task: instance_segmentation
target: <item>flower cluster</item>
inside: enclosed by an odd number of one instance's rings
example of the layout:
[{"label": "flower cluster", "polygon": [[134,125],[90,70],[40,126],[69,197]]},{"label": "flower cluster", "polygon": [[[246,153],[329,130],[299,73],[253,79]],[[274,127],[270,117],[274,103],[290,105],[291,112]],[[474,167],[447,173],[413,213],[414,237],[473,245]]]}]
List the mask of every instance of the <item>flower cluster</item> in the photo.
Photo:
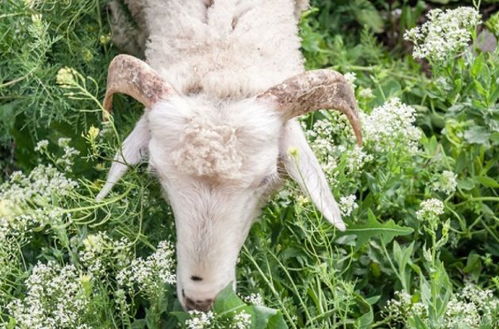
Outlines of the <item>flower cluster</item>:
[{"label": "flower cluster", "polygon": [[57,72],[56,79],[57,84],[58,84],[64,88],[68,88],[77,84],[75,77],[78,73],[73,69],[68,67],[63,67]]},{"label": "flower cluster", "polygon": [[348,72],[344,74],[344,77],[352,87],[354,90],[355,88],[355,81],[357,77],[355,72]]},{"label": "flower cluster", "polygon": [[119,271],[116,278],[119,285],[125,288],[129,291],[133,291],[136,286],[141,291],[154,291],[166,284],[174,284],[176,281],[176,277],[174,273],[174,251],[170,242],[164,241],[160,242],[156,251],[145,259],[141,258],[133,259],[130,265]]},{"label": "flower cluster", "polygon": [[388,317],[394,322],[399,323],[404,323],[408,317],[416,316],[420,317],[426,312],[426,308],[424,304],[420,302],[413,302],[411,295],[405,292],[401,291],[395,291],[395,298],[388,300],[388,301],[383,312]]},{"label": "flower cluster", "polygon": [[25,299],[14,299],[7,307],[10,316],[16,320],[16,328],[48,329],[71,328],[85,329],[90,327],[84,323],[85,317],[87,313],[87,308],[91,286],[91,279],[87,276],[82,276],[73,265],[61,266],[51,261],[46,264],[38,263],[33,269],[32,273],[26,281],[27,292]]},{"label": "flower cluster", "polygon": [[34,149],[35,152],[39,152],[41,153],[47,150],[47,148],[49,144],[48,140],[40,140],[37,144]]},{"label": "flower cluster", "polygon": [[[442,323],[441,327],[446,329],[465,328],[478,328],[485,323],[491,325],[490,328],[499,326],[499,299],[494,296],[491,290],[484,290],[472,284],[467,284],[461,291],[453,295],[447,304],[445,313],[442,319]],[[388,301],[386,306],[383,312],[394,322],[404,323],[410,318],[416,316],[421,319],[427,319],[430,314],[429,306],[421,301],[415,302],[411,295],[400,291],[395,292],[395,298]]]},{"label": "flower cluster", "polygon": [[430,220],[443,214],[444,212],[444,205],[442,201],[437,199],[431,199],[425,200],[420,204],[420,208],[421,209],[416,212],[416,216],[422,221],[426,220]]},{"label": "flower cluster", "polygon": [[340,200],[339,205],[342,215],[347,216],[348,216],[359,206],[355,203],[356,197],[356,196],[352,194],[352,195],[341,197]]},{"label": "flower cluster", "polygon": [[305,133],[315,154],[321,163],[324,170],[327,174],[333,173],[337,166],[337,150],[332,137],[339,134],[348,128],[345,121],[341,120],[334,124],[333,124],[328,120],[317,120],[314,124],[311,130],[306,130]]},{"label": "flower cluster", "polygon": [[22,236],[36,226],[43,226],[47,224],[55,224],[61,222],[64,215],[62,209],[55,204],[54,200],[67,195],[73,191],[77,186],[76,182],[68,178],[62,173],[52,166],[38,165],[27,176],[20,171],[12,173],[9,180],[0,186],[0,220],[0,239],[3,240],[8,236]]},{"label": "flower cluster", "polygon": [[83,250],[79,252],[79,256],[82,263],[95,277],[101,277],[107,275],[107,268],[115,268],[122,269],[130,264],[131,258],[130,242],[126,238],[122,238],[119,240],[114,240],[102,231],[97,233],[88,235],[83,241]]},{"label": "flower cluster", "polygon": [[370,99],[374,97],[374,96],[373,92],[371,88],[360,88],[360,89],[358,93],[359,97],[365,99]]},{"label": "flower cluster", "polygon": [[244,311],[241,311],[234,315],[231,326],[229,327],[232,329],[248,329],[250,328],[252,323],[251,318],[251,314],[250,314]]},{"label": "flower cluster", "polygon": [[56,163],[58,165],[64,166],[64,170],[69,172],[74,163],[74,157],[80,154],[80,152],[73,148],[74,147],[69,146],[70,138],[59,138],[58,143],[59,147],[63,148],[64,152],[62,156],[57,158]]},{"label": "flower cluster", "polygon": [[450,195],[456,191],[457,183],[457,176],[454,172],[450,171],[443,171],[438,181],[434,182],[433,187],[434,190],[443,192],[448,195]]},{"label": "flower cluster", "polygon": [[[348,156],[346,158],[346,167],[350,173],[356,172],[361,170],[364,166],[366,164],[374,160],[374,157],[370,154],[366,153],[365,150],[357,145],[356,145],[348,152]],[[343,152],[341,146],[338,146],[338,151]]]},{"label": "flower cluster", "polygon": [[188,329],[205,329],[209,328],[212,324],[214,319],[214,314],[210,311],[206,312],[193,311],[189,311],[190,319],[186,320],[185,324],[187,328]]},{"label": "flower cluster", "polygon": [[421,131],[415,125],[415,109],[403,103],[397,98],[392,98],[383,105],[374,109],[370,114],[360,113],[361,115],[364,133],[364,137],[366,141],[372,143],[374,150],[378,152],[392,150],[398,145],[402,145],[406,147],[410,153],[416,153],[418,150],[418,142],[421,136]]},{"label": "flower cluster", "polygon": [[479,13],[476,9],[468,7],[461,7],[451,10],[432,9],[427,15],[428,21],[421,26],[406,31],[404,38],[414,43],[413,57],[418,59],[426,58],[436,62],[445,60],[465,49],[471,40],[471,32],[480,22],[481,17]]},{"label": "flower cluster", "polygon": [[247,304],[251,304],[259,306],[264,306],[264,304],[263,297],[258,293],[253,293],[247,296],[242,296],[242,298]]},{"label": "flower cluster", "polygon": [[29,201],[39,201],[50,200],[54,195],[63,196],[67,195],[77,187],[77,183],[67,177],[55,168],[49,165],[39,165],[32,170],[27,176],[19,171],[12,173],[8,182],[0,185],[0,199],[5,200],[9,200],[16,203],[25,203]]}]

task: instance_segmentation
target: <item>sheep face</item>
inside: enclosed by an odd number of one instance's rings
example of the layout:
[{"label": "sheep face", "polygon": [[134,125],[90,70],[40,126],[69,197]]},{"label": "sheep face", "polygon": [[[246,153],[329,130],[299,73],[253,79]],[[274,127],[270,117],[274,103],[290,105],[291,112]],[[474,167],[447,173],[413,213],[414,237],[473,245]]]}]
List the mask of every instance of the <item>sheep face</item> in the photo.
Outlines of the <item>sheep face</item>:
[{"label": "sheep face", "polygon": [[185,308],[207,309],[219,291],[235,280],[235,265],[241,247],[264,199],[276,184],[279,149],[279,140],[283,124],[283,120],[262,102],[255,99],[245,101],[213,104],[209,100],[199,97],[193,98],[174,97],[154,105],[148,115],[150,133],[149,150],[149,162],[160,181],[174,212],[177,232],[177,288],[180,301]]},{"label": "sheep face", "polygon": [[[296,75],[246,100],[236,101],[232,97],[214,98],[196,89],[195,95],[189,92],[179,93],[146,63],[127,55],[118,55],[109,66],[107,89],[103,106],[107,111],[111,110],[113,94],[119,92],[132,96],[146,106],[146,111],[130,135],[126,138],[111,167],[105,184],[96,199],[103,199],[118,180],[126,173],[128,166],[137,164],[147,152],[150,166],[157,175],[174,211],[177,231],[178,292],[183,308],[205,310],[209,308],[218,292],[232,282],[235,286],[235,264],[241,247],[262,202],[278,181],[278,162],[311,199],[327,220],[341,230],[345,229],[340,212],[318,162],[308,144],[300,126],[293,118],[321,108],[336,109],[347,115],[360,145],[362,138],[354,93],[348,81],[339,73],[328,70],[317,70]],[[298,156],[288,156],[289,148],[295,149]]]}]

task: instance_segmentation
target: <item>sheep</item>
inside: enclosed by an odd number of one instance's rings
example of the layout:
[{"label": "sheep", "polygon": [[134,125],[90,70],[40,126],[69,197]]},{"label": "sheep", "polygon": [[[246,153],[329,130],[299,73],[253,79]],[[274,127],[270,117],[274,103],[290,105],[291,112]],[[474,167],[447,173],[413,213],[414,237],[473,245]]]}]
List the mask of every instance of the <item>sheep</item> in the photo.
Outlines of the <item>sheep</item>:
[{"label": "sheep", "polygon": [[177,294],[185,310],[208,310],[219,292],[229,284],[235,289],[236,260],[250,228],[270,194],[280,186],[281,177],[279,168],[283,168],[311,199],[326,219],[340,230],[346,230],[339,209],[319,164],[306,140],[296,117],[322,108],[339,110],[347,116],[359,143],[362,139],[356,101],[351,86],[341,74],[331,70],[304,71],[297,26],[300,12],[309,4],[305,0],[150,0],[146,1],[128,0],[128,5],[141,4],[141,13],[135,13],[136,18],[143,15],[146,26],[138,27],[148,32],[144,61],[128,55],[119,55],[110,62],[104,108],[111,111],[113,93],[119,93],[131,95],[145,106],[144,113],[114,159],[104,185],[96,199],[102,200],[129,168],[147,157],[149,166],[158,178],[174,213],[177,238]]}]

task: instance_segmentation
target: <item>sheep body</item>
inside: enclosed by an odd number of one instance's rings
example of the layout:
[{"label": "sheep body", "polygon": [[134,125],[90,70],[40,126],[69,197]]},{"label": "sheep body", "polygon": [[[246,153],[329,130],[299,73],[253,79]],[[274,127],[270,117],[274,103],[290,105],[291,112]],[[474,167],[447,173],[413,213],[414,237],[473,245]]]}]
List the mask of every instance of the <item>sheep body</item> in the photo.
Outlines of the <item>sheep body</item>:
[{"label": "sheep body", "polygon": [[[97,197],[101,200],[131,165],[137,164],[147,153],[149,165],[158,177],[175,216],[177,243],[177,292],[183,307],[207,310],[218,292],[232,282],[235,286],[235,266],[240,249],[263,203],[279,184],[279,169],[285,169],[328,220],[341,230],[345,229],[339,210],[318,162],[308,144],[295,116],[328,106],[336,106],[352,119],[357,118],[355,100],[349,84],[337,73],[316,72],[311,75],[304,72],[297,27],[299,13],[309,4],[306,0],[125,0],[138,23],[129,35],[133,39],[148,33],[145,49],[146,62],[122,56],[110,65],[109,95],[121,90],[141,101],[147,109],[116,156],[105,185]],[[123,16],[115,5],[111,13],[118,23]],[[297,149],[295,157],[287,151]],[[125,81],[118,90],[119,81]]]},{"label": "sheep body", "polygon": [[[303,72],[303,60],[299,50],[300,42],[297,31],[297,13],[306,7],[309,1],[297,0],[218,0],[214,1],[196,0],[147,0],[143,6],[145,26],[141,28],[150,32],[145,52],[147,62],[156,70],[182,94],[202,93],[215,99],[225,100],[229,99],[234,100],[246,98],[257,94],[293,75]],[[127,0],[134,17],[141,17],[134,0]]]}]

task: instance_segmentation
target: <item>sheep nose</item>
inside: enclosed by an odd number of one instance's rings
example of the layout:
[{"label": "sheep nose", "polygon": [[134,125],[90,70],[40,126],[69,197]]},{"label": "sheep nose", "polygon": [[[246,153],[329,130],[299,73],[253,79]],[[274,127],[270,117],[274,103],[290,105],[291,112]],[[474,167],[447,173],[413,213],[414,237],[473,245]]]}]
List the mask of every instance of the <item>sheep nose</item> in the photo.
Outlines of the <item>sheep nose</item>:
[{"label": "sheep nose", "polygon": [[213,299],[199,300],[194,300],[186,296],[185,301],[185,306],[188,311],[193,310],[202,311],[206,312],[210,309],[213,303]]}]

